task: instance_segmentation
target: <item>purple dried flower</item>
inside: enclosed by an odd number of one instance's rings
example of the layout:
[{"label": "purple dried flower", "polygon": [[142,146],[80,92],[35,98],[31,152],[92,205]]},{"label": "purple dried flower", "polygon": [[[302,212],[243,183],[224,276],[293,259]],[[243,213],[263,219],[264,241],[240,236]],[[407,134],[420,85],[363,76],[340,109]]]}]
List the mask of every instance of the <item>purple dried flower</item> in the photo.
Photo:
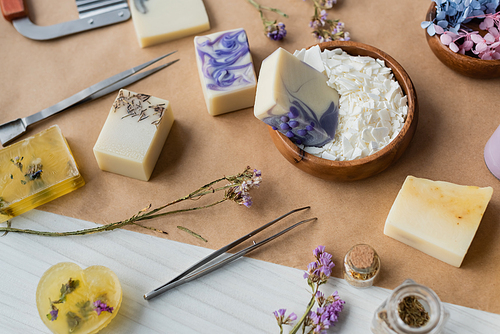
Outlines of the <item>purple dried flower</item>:
[{"label": "purple dried flower", "polygon": [[105,303],[100,300],[98,300],[93,303],[93,304],[95,308],[94,309],[97,313],[98,317],[102,312],[107,312],[112,313],[112,312],[114,308],[109,306]]},{"label": "purple dried flower", "polygon": [[325,251],[325,246],[320,246],[322,245],[318,246],[316,246],[318,247],[313,250],[313,254],[318,260],[322,253],[323,254]]},{"label": "purple dried flower", "polygon": [[273,313],[277,321],[279,327],[282,328],[282,325],[292,325],[292,322],[296,320],[297,319],[297,315],[293,312],[289,314],[289,315],[285,317],[286,313],[286,309],[279,309],[278,311],[274,311]]},{"label": "purple dried flower", "polygon": [[267,26],[267,37],[268,37],[273,40],[277,41],[281,40],[286,36],[287,32],[285,28],[285,26],[282,22],[278,22],[280,23],[272,24]]},{"label": "purple dried flower", "polygon": [[47,314],[47,318],[51,321],[53,321],[57,320],[58,316],[58,314],[59,310],[53,306],[52,305],[53,309],[48,313],[50,314]]}]

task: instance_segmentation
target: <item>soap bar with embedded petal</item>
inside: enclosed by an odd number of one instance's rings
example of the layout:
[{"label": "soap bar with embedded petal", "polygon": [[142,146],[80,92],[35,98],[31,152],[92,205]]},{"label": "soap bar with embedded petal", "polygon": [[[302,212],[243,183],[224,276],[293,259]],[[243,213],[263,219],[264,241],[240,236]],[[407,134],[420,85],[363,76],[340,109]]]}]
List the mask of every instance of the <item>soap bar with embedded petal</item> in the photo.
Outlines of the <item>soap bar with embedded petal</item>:
[{"label": "soap bar with embedded petal", "polygon": [[97,265],[88,267],[84,270],[78,265],[70,262],[63,262],[52,266],[44,273],[39,282],[36,292],[36,301],[39,314],[42,321],[54,334],[65,334],[69,333],[82,334],[95,334],[105,327],[116,317],[122,302],[122,289],[118,278],[114,272],[106,267]]},{"label": "soap bar with embedded petal", "polygon": [[339,111],[339,95],[336,90],[327,85],[327,77],[309,65],[301,61],[291,54],[280,47],[262,62],[258,80],[254,109],[255,116],[275,129],[280,131],[297,144],[303,144],[309,146],[322,146],[334,138],[338,123]]},{"label": "soap bar with embedded petal", "polygon": [[246,33],[243,29],[236,29],[203,36],[196,36],[194,40],[197,63],[202,87],[208,111],[213,116],[253,106],[255,98],[256,83],[256,78],[253,64]]},{"label": "soap bar with embedded petal", "polygon": [[86,184],[78,169],[69,147],[58,126],[55,125],[31,137],[0,150],[0,223],[68,193]]},{"label": "soap bar with embedded petal", "polygon": [[112,106],[104,125],[93,149],[95,157],[100,169],[111,172],[145,181],[149,180],[174,121],[173,113],[169,101],[141,93],[138,94],[122,89]]}]

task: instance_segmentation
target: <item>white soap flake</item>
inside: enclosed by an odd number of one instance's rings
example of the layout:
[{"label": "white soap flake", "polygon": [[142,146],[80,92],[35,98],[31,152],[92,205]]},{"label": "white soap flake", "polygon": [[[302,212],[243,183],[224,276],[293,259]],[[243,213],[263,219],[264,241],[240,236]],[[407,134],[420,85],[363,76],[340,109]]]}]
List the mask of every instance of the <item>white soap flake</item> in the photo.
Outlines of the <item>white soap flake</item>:
[{"label": "white soap flake", "polygon": [[[316,50],[311,51],[311,58],[321,59],[328,78],[327,84],[338,91],[340,96],[339,103],[339,121],[337,130],[334,140],[320,148],[299,146],[307,152],[326,159],[340,161],[358,159],[374,153],[386,146],[389,142],[397,136],[404,124],[407,113],[407,98],[392,73],[383,60],[362,56],[351,56],[340,49],[322,51],[318,58]],[[301,50],[295,52],[299,59],[308,59],[307,51]]]}]

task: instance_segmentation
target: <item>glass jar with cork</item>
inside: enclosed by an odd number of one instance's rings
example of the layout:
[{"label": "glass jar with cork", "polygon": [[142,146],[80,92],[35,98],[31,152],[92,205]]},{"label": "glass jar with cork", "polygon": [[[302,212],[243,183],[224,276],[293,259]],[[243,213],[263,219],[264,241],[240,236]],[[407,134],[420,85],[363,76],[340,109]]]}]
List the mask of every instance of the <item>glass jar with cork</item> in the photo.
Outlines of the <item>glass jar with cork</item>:
[{"label": "glass jar with cork", "polygon": [[389,297],[376,311],[372,320],[371,329],[374,334],[436,334],[441,333],[449,317],[449,313],[444,307],[436,293],[429,288],[419,284],[410,279],[406,279],[400,286],[395,289]]},{"label": "glass jar with cork", "polygon": [[344,278],[350,285],[360,288],[366,288],[372,286],[374,281],[380,270],[380,258],[374,249],[370,246],[366,244],[357,244],[350,249],[345,255],[343,268]]}]

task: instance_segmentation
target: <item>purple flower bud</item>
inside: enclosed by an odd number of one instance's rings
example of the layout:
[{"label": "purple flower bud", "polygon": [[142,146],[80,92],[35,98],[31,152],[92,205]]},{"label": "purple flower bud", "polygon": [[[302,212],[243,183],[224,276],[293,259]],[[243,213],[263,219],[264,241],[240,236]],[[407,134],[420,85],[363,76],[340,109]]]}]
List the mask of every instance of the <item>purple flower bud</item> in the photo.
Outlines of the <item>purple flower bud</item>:
[{"label": "purple flower bud", "polygon": [[281,116],[281,118],[280,118],[282,122],[286,122],[285,123],[289,121],[289,118],[286,116]]},{"label": "purple flower bud", "polygon": [[285,135],[289,138],[293,138],[295,135],[292,131],[288,131]]},{"label": "purple flower bud", "polygon": [[281,123],[280,126],[281,129],[284,130],[289,130],[292,128],[286,123]]},{"label": "purple flower bud", "polygon": [[289,122],[289,126],[292,128],[295,128],[299,126],[299,122],[295,121],[293,121],[293,120]]},{"label": "purple flower bud", "polygon": [[306,130],[309,131],[313,131],[314,128],[312,126],[308,125],[307,127],[306,125]]},{"label": "purple flower bud", "polygon": [[274,130],[278,130],[278,128],[274,126],[272,126],[273,131]]},{"label": "purple flower bud", "polygon": [[303,129],[301,129],[297,131],[297,134],[300,136],[305,136],[307,133],[307,131]]},{"label": "purple flower bud", "polygon": [[294,118],[298,117],[299,115],[299,111],[296,107],[292,106],[291,106],[289,110],[288,116],[293,119]]}]

